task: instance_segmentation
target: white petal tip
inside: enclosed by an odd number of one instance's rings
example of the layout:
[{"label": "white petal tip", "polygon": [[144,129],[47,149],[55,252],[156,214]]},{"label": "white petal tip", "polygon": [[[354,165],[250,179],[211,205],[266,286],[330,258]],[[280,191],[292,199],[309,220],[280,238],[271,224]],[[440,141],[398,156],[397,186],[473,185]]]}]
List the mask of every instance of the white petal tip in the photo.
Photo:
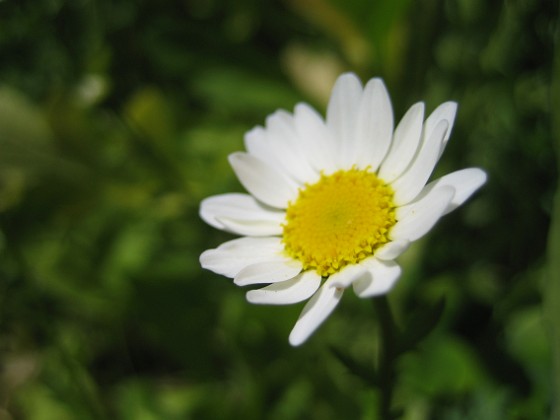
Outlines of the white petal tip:
[{"label": "white petal tip", "polygon": [[219,272],[221,270],[217,270],[215,266],[216,260],[216,250],[214,249],[210,249],[205,251],[201,254],[199,258],[199,262],[202,268],[211,271],[215,272],[219,274],[223,274]]},{"label": "white petal tip", "polygon": [[259,300],[260,295],[257,290],[251,290],[246,293],[246,299],[249,303],[256,304],[263,304],[263,303],[260,298]]},{"label": "white petal tip", "polygon": [[234,152],[228,155],[228,160],[231,165],[233,165],[240,160],[245,153],[237,151],[238,152]]},{"label": "white petal tip", "polygon": [[488,178],[487,173],[483,170],[479,168],[472,168],[469,170],[471,193],[465,199],[465,200],[473,193],[481,187],[487,182]]},{"label": "white petal tip", "polygon": [[294,347],[298,347],[300,346],[306,341],[307,337],[306,338],[296,337],[292,337],[292,335],[290,335],[289,340],[290,345]]},{"label": "white petal tip", "polygon": [[206,268],[205,266],[207,258],[208,258],[208,250],[205,250],[199,257],[199,262],[202,267],[202,268]]},{"label": "white petal tip", "polygon": [[472,177],[476,179],[476,183],[477,183],[479,187],[485,184],[488,179],[488,177],[487,173],[483,170],[479,168],[472,168]]},{"label": "white petal tip", "polygon": [[337,78],[336,84],[337,83],[343,83],[341,82],[348,83],[348,82],[353,83],[358,82],[361,86],[361,82],[360,80],[355,73],[351,72],[347,72],[342,74]]},{"label": "white petal tip", "polygon": [[479,168],[467,168],[450,174],[439,179],[433,182],[436,187],[441,186],[452,185],[456,190],[455,196],[446,209],[445,214],[449,213],[464,203],[481,187],[487,182],[488,177],[485,171]]}]

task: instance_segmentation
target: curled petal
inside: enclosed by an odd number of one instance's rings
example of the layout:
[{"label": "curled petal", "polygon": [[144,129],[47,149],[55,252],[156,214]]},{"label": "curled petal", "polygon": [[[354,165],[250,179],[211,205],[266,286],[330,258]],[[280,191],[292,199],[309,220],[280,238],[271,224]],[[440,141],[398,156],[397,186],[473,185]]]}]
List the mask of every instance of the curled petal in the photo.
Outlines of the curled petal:
[{"label": "curled petal", "polygon": [[350,265],[346,266],[346,267],[330,276],[331,283],[331,287],[342,288],[344,289],[350,286],[357,279],[364,274],[368,270],[364,264],[360,263],[361,264]]},{"label": "curled petal", "polygon": [[459,170],[444,176],[428,184],[422,191],[419,197],[422,197],[434,189],[440,188],[446,186],[450,186],[455,189],[455,193],[444,214],[446,214],[452,211],[461,205],[486,182],[487,176],[485,172],[478,168],[466,168],[468,169]]},{"label": "curled petal", "polygon": [[235,276],[234,283],[239,286],[251,285],[252,284],[271,283],[282,282],[291,279],[299,274],[302,270],[302,266],[300,262],[285,256],[285,260],[280,260],[259,262],[245,267]]},{"label": "curled petal", "polygon": [[281,224],[262,220],[233,219],[225,217],[223,217],[218,220],[224,226],[224,230],[240,235],[251,236],[269,236],[280,235],[282,232]]},{"label": "curled petal", "polygon": [[442,153],[450,137],[456,114],[457,110],[457,102],[449,101],[438,106],[430,115],[426,120],[424,126],[424,137],[428,139],[441,121],[446,121],[448,126],[446,133],[443,139],[438,158]]},{"label": "curled petal", "polygon": [[406,169],[412,160],[419,146],[422,134],[424,110],[425,105],[421,102],[412,106],[403,117],[395,130],[391,147],[387,156],[380,167],[379,174],[380,178],[389,183],[393,181],[401,175]]},{"label": "curled petal", "polygon": [[366,298],[384,294],[388,292],[394,285],[400,276],[401,272],[401,267],[392,261],[381,261],[371,257],[367,262],[368,270],[368,275],[360,277],[353,285],[354,290],[357,296],[361,298]]},{"label": "curled petal", "polygon": [[260,289],[247,292],[246,297],[250,303],[259,304],[264,304],[281,305],[297,303],[305,300],[312,296],[317,290],[321,283],[321,277],[314,271],[308,270],[289,280],[272,284]]},{"label": "curled petal", "polygon": [[433,170],[439,158],[442,142],[448,128],[448,121],[442,120],[436,127],[428,138],[423,143],[416,157],[404,174],[391,184],[395,192],[395,204],[400,205],[407,204],[417,196],[425,185]]},{"label": "curled petal", "polygon": [[257,238],[251,237],[246,237],[229,241],[222,244],[217,248],[204,251],[200,257],[200,262],[202,267],[227,277],[233,278],[243,269],[248,266],[265,261],[285,261],[286,257],[283,254],[283,246],[280,238],[262,237]]},{"label": "curled petal", "polygon": [[381,260],[393,260],[403,253],[410,246],[410,241],[400,239],[402,240],[393,240],[384,245],[378,249],[375,253],[375,257]]},{"label": "curled petal", "polygon": [[414,241],[418,239],[428,232],[445,212],[454,195],[455,191],[453,187],[445,186],[437,189],[434,189],[420,199],[408,205],[398,208],[396,214],[397,222],[390,232],[391,237],[396,240],[403,240]]},{"label": "curled petal", "polygon": [[210,225],[219,229],[224,230],[241,235],[258,236],[268,236],[279,235],[283,232],[281,226],[285,217],[285,213],[272,208],[257,201],[251,196],[247,194],[233,193],[209,197],[202,201],[200,207],[200,215],[203,220]]}]

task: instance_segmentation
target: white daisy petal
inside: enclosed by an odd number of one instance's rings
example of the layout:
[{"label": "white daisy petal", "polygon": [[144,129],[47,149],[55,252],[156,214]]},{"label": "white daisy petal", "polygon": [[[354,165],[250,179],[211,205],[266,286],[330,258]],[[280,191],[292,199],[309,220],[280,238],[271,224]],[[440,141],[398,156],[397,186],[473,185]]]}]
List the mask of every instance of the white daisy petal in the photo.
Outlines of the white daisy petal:
[{"label": "white daisy petal", "polygon": [[444,213],[444,215],[452,211],[461,205],[477,190],[486,182],[487,176],[485,172],[478,168],[469,168],[457,171],[444,176],[430,183],[424,188],[419,197],[429,193],[433,189],[439,188],[445,186],[452,186],[455,190],[455,194]]},{"label": "white daisy petal", "polygon": [[276,155],[278,160],[286,173],[287,173],[299,183],[302,184],[318,181],[319,176],[318,172],[314,171],[307,160],[305,154],[302,152],[303,146],[296,131],[293,117],[285,111],[278,111],[268,117],[266,121],[267,135],[270,146],[270,150]]},{"label": "white daisy petal", "polygon": [[253,264],[265,261],[285,261],[286,258],[283,252],[284,247],[280,238],[272,237],[264,237],[260,238],[248,237],[244,237],[223,243],[218,248],[207,250],[200,255],[200,262],[202,267],[227,277],[233,278],[245,267]]},{"label": "white daisy petal", "polygon": [[403,117],[395,130],[391,147],[387,156],[383,162],[379,170],[379,175],[385,182],[390,183],[400,176],[406,169],[412,160],[418,148],[422,134],[424,111],[424,103],[420,102],[411,107]]},{"label": "white daisy petal", "polygon": [[224,230],[235,234],[249,236],[267,236],[282,235],[282,228],[280,224],[272,222],[259,220],[252,220],[232,219],[225,217],[219,219],[219,222],[224,226]]},{"label": "white daisy petal", "polygon": [[234,279],[234,283],[239,286],[251,285],[252,284],[271,283],[282,282],[291,279],[299,274],[302,269],[302,265],[299,261],[286,257],[281,261],[267,261],[261,262],[247,266],[237,273]]},{"label": "white daisy petal", "polygon": [[264,304],[281,305],[298,303],[307,299],[315,293],[321,284],[321,278],[314,270],[308,270],[289,280],[272,284],[261,289],[248,291],[246,295],[247,300],[251,303],[258,304]]},{"label": "white daisy petal", "polygon": [[[284,173],[289,176],[289,173],[286,173],[286,169],[280,160],[278,152],[271,144],[269,140],[269,130],[259,126],[254,128],[245,134],[244,141],[248,153],[259,159],[264,163],[273,168],[279,172]],[[282,151],[283,155],[286,151]]]},{"label": "white daisy petal", "polygon": [[430,115],[426,120],[424,127],[424,137],[427,138],[431,136],[433,132],[441,121],[447,121],[448,125],[448,128],[443,140],[438,158],[442,153],[450,137],[456,114],[457,110],[457,102],[448,101],[438,106]]},{"label": "white daisy petal", "polygon": [[354,142],[356,144],[348,145],[352,152],[345,155],[344,167],[350,168],[354,165],[363,169],[369,167],[371,171],[376,171],[389,150],[393,132],[393,114],[391,102],[386,87],[381,79],[372,79],[366,84],[356,116]]},{"label": "white daisy petal", "polygon": [[367,260],[368,272],[369,276],[363,276],[355,282],[353,284],[354,292],[361,298],[367,298],[384,294],[388,292],[394,285],[400,276],[402,270],[399,265],[392,261],[382,261],[372,258]]},{"label": "white daisy petal", "polygon": [[337,149],[335,158],[337,159],[338,167],[344,167],[345,156],[352,151],[351,145],[354,141],[355,125],[356,117],[359,107],[362,94],[362,88],[360,80],[353,73],[346,73],[338,78],[333,89],[330,100],[328,105],[326,122],[330,130],[334,133]]},{"label": "white daisy petal", "polygon": [[340,288],[344,289],[348,287],[362,275],[367,271],[366,266],[360,263],[355,265],[348,265],[339,271],[330,276],[331,283],[331,287]]},{"label": "white daisy petal", "polygon": [[396,213],[397,222],[390,232],[391,237],[397,240],[403,240],[414,241],[420,238],[430,230],[444,213],[453,198],[455,191],[453,187],[447,186],[432,190],[422,198],[405,206],[397,208]]},{"label": "white daisy petal", "polygon": [[260,201],[270,206],[277,208],[286,208],[289,201],[297,197],[298,191],[297,184],[289,180],[285,175],[268,165],[258,158],[250,154],[241,152],[237,152],[229,155],[229,161],[239,180],[246,189]]},{"label": "white daisy petal", "polygon": [[317,171],[322,171],[328,174],[336,170],[335,159],[335,146],[334,139],[320,115],[313,109],[306,104],[298,104],[295,108],[294,114],[295,128],[302,142],[302,151],[313,168]]},{"label": "white daisy petal", "polygon": [[411,242],[407,240],[393,240],[378,249],[374,254],[377,259],[384,260],[393,260],[403,253],[403,252],[407,250]]},{"label": "white daisy petal", "polygon": [[289,341],[292,346],[298,346],[304,343],[311,334],[315,331],[337,306],[343,294],[343,289],[332,287],[329,278],[318,291],[312,297],[305,306],[289,336]]},{"label": "white daisy petal", "polygon": [[258,158],[265,163],[278,170],[281,170],[282,168],[278,161],[276,156],[273,152],[268,143],[265,129],[259,126],[254,128],[245,134],[244,139],[245,147],[248,153]]},{"label": "white daisy petal", "polygon": [[395,193],[394,201],[398,205],[406,204],[413,200],[420,192],[425,185],[433,170],[439,158],[442,142],[448,127],[448,122],[445,120],[441,120],[429,137],[425,139],[416,157],[405,173],[391,184]]},{"label": "white daisy petal", "polygon": [[285,212],[273,209],[258,202],[251,196],[247,194],[233,193],[209,197],[203,200],[200,205],[200,215],[203,220],[210,225],[219,229],[242,235],[257,236],[268,236],[279,235],[283,232],[281,225],[284,221],[285,217]]}]

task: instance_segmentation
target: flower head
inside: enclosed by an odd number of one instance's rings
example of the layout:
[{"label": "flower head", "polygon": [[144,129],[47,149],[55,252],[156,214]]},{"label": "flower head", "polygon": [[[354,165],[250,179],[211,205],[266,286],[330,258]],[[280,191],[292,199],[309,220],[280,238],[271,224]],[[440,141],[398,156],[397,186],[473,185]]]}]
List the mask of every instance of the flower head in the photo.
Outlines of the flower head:
[{"label": "flower head", "polygon": [[344,74],[338,78],[328,105],[326,121],[306,104],[298,104],[292,114],[280,110],[267,118],[265,127],[258,127],[245,134],[246,152],[233,153],[229,158],[236,175],[249,194],[232,193],[210,197],[201,202],[200,215],[209,225],[243,236],[204,252],[199,259],[203,267],[231,278],[240,286],[269,284],[247,292],[248,302],[260,304],[290,304],[308,300],[288,339],[293,346],[303,343],[333,311],[346,289],[351,286],[358,296],[364,298],[387,293],[399,278],[401,270],[395,260],[411,243],[426,234],[440,218],[466,201],[486,180],[486,174],[479,168],[462,169],[426,184],[448,141],[458,105],[452,101],[441,104],[424,122],[424,103],[418,103],[411,107],[394,129],[391,101],[382,80],[373,78],[363,87],[355,74]]}]

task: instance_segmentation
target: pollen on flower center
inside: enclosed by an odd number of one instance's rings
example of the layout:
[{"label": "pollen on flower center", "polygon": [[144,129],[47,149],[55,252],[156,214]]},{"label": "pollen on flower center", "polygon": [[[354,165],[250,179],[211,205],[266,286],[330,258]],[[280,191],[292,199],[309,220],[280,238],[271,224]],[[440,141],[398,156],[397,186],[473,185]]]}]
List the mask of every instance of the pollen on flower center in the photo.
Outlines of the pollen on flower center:
[{"label": "pollen on flower center", "polygon": [[323,277],[329,276],[349,264],[354,264],[373,254],[382,245],[389,242],[388,232],[396,221],[392,189],[371,172],[354,168],[349,170],[340,170],[328,176],[322,175],[319,181],[300,190],[298,198],[287,207],[286,221],[283,227],[283,243],[287,254],[303,263],[304,269],[314,269]]}]

